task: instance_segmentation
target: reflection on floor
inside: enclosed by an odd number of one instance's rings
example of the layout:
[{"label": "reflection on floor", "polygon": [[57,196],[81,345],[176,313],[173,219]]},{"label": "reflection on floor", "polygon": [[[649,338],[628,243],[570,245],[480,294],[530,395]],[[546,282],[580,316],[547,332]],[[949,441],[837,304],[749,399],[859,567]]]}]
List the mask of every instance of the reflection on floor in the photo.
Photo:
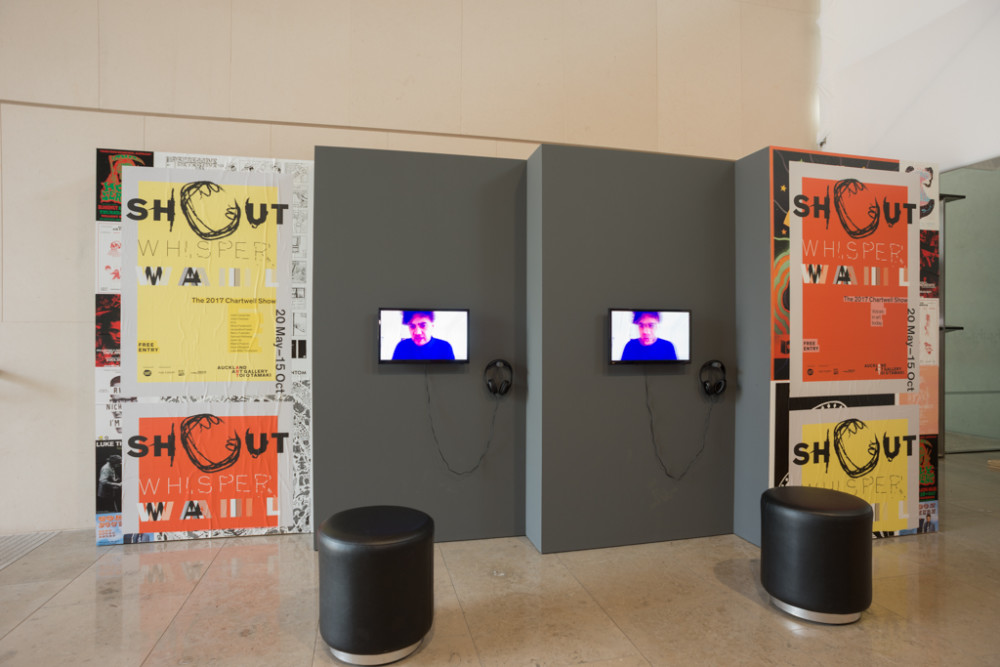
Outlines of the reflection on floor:
[{"label": "reflection on floor", "polygon": [[[996,665],[1000,652],[1000,474],[985,464],[998,453],[949,454],[943,462],[941,533],[878,540],[874,544],[874,603],[857,624],[828,627],[795,619],[770,606],[759,582],[759,549],[732,535],[582,552],[540,555],[524,537],[436,544],[435,623],[424,645],[404,665],[599,665],[621,667],[683,664]],[[59,533],[0,571],[0,665],[337,665],[317,634],[317,559],[309,536],[178,542],[97,548],[91,531]]]}]

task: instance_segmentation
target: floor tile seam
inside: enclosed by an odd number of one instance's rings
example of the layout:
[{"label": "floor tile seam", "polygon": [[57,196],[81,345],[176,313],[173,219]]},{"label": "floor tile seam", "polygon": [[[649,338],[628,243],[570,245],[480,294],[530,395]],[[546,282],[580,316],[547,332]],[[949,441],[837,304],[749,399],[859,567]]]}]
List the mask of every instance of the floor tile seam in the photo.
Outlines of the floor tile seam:
[{"label": "floor tile seam", "polygon": [[[95,559],[92,563],[72,577],[66,579],[62,585],[33,609],[27,613],[6,633],[0,637],[0,643],[24,623],[48,605],[59,595],[68,588],[78,579],[105,557],[111,552],[106,552]],[[52,537],[58,534],[66,531],[56,531]],[[24,556],[30,555],[30,552]]]},{"label": "floor tile seam", "polygon": [[[966,466],[956,472],[965,477],[962,484],[942,490],[946,498],[948,494],[960,493],[972,490],[981,492],[991,490],[995,485],[997,478],[1000,478],[1000,469],[992,469],[988,467],[986,461],[982,461],[974,466]],[[1000,454],[997,454],[997,460],[1000,460]]]},{"label": "floor tile seam", "polygon": [[168,623],[165,624],[157,639],[152,645],[149,650],[139,663],[140,667],[148,662],[173,625],[176,623],[178,618],[190,600],[204,580],[206,574],[212,567],[225,547],[225,544],[216,550],[207,566],[204,569],[195,584],[184,597],[183,602],[179,605]]},{"label": "floor tile seam", "polygon": [[[15,538],[22,538],[33,541],[39,540],[30,546],[27,550],[20,554],[5,562],[3,560],[10,557],[2,555],[7,551],[0,551],[0,571],[29,555],[57,535],[61,531],[48,531],[44,532],[4,535],[0,535],[0,544],[8,543]],[[17,550],[15,546],[14,551]]]},{"label": "floor tile seam", "polygon": [[[927,575],[928,574],[919,572],[907,573],[899,573],[877,577],[873,577],[873,588],[876,583],[882,583],[884,584],[893,582],[897,580],[918,579]],[[935,573],[938,577],[943,579],[945,578],[943,572],[937,571]]]},{"label": "floor tile seam", "polygon": [[997,500],[995,488],[1000,479],[999,473],[997,481],[974,493],[963,494],[961,497],[949,499],[945,501],[953,505],[957,503],[976,504],[980,509],[978,511],[988,513],[1000,510],[1000,505],[997,504]]},{"label": "floor tile seam", "polygon": [[977,516],[982,515],[988,516],[993,515],[1000,521],[1000,516],[989,510],[982,509],[983,501],[991,501],[995,499],[995,495],[984,494],[983,498],[966,498],[955,500],[947,500],[948,504],[952,506],[957,506],[965,510],[974,511]]},{"label": "floor tile seam", "polygon": [[479,665],[483,667],[481,652],[478,644],[470,626],[466,608],[461,596],[458,593],[448,561],[445,551],[440,544],[436,546],[443,562],[448,576],[448,580],[462,613],[462,619],[471,642],[476,653],[476,658]]},{"label": "floor tile seam", "polygon": [[308,667],[311,667],[316,661],[316,656],[319,654],[324,654],[328,656],[332,655],[331,649],[326,643],[322,636],[319,625],[319,620],[317,615],[317,620],[315,626],[315,634],[312,659]]},{"label": "floor tile seam", "polygon": [[[900,549],[896,551],[887,551],[883,554],[873,550],[872,557],[872,580],[890,578],[896,576],[918,575],[927,558],[926,554],[916,551],[918,546],[901,545]],[[889,569],[893,568],[900,569],[899,565],[900,561],[910,569],[915,570],[904,572],[898,571],[893,574],[877,574],[878,569]]]},{"label": "floor tile seam", "polygon": [[993,444],[985,444],[983,449],[974,448],[959,450],[946,450],[946,456],[956,455],[975,454],[997,453],[1000,452],[1000,448]]},{"label": "floor tile seam", "polygon": [[[1000,600],[1000,592],[988,590],[970,581],[964,581],[954,575],[949,575],[942,570],[935,570],[934,574],[930,576],[926,573],[904,574],[873,580],[873,589],[876,582],[888,583],[898,579],[910,579],[919,581],[933,575],[938,582],[937,590],[947,590],[950,595],[961,595],[966,601],[970,597],[981,600],[983,598]],[[880,606],[901,615],[908,620],[918,620],[916,616],[904,615],[882,602]],[[920,612],[920,605],[908,604],[908,608],[912,607],[914,611]],[[877,600],[877,591],[873,591],[873,605]]]},{"label": "floor tile seam", "polygon": [[864,610],[858,623],[863,624],[866,619],[866,615],[872,615],[873,609],[878,611],[880,615],[888,615],[898,622],[905,626],[909,626],[911,619],[905,615],[880,602],[873,597],[872,601],[867,609]]},{"label": "floor tile seam", "polygon": [[9,636],[13,633],[22,625],[41,610],[58,595],[70,585],[75,580],[71,579],[48,597],[32,609],[24,614],[20,620],[10,628],[7,632],[0,636],[0,645]]},{"label": "floor tile seam", "polygon": [[[566,563],[561,554],[556,554],[559,561],[573,579],[593,602],[597,607],[619,632],[632,648],[636,655],[640,657],[648,663],[653,664],[652,659],[643,652],[614,616],[604,607],[592,592],[577,576],[571,567]],[[619,656],[623,658],[633,656]]]}]

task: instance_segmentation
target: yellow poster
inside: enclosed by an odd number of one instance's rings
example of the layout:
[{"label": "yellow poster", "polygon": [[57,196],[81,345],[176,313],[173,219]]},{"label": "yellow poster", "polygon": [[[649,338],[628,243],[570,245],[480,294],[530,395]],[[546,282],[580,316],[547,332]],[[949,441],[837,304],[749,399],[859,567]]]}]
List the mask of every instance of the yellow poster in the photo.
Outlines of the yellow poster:
[{"label": "yellow poster", "polygon": [[[143,394],[143,387],[163,389],[162,384],[187,383],[198,393],[198,387],[223,387],[210,393],[279,393],[283,358],[287,285],[280,282],[282,259],[288,255],[283,229],[286,209],[277,175],[154,169],[126,170],[123,222],[128,236],[123,244],[130,256],[126,258],[123,292],[133,312],[123,313],[125,354],[134,358],[134,376],[128,378]],[[134,266],[134,275],[128,276],[129,264]],[[253,391],[255,384],[267,391]],[[207,172],[214,180],[205,180]]]},{"label": "yellow poster", "polygon": [[874,514],[873,530],[880,533],[891,533],[916,527],[919,517],[919,416],[916,406],[882,406],[878,407],[809,410],[790,412],[789,481],[791,485],[831,488],[860,497],[872,506]]}]

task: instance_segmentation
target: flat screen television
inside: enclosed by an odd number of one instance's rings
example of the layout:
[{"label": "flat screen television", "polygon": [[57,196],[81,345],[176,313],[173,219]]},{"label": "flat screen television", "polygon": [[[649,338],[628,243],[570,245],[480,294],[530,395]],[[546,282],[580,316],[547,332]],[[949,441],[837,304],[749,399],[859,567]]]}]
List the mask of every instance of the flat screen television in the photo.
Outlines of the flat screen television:
[{"label": "flat screen television", "polygon": [[643,310],[610,308],[609,313],[609,358],[611,364],[666,364],[689,363],[691,359],[691,312],[687,310]]},{"label": "flat screen television", "polygon": [[379,308],[379,363],[469,363],[469,309],[415,309]]}]

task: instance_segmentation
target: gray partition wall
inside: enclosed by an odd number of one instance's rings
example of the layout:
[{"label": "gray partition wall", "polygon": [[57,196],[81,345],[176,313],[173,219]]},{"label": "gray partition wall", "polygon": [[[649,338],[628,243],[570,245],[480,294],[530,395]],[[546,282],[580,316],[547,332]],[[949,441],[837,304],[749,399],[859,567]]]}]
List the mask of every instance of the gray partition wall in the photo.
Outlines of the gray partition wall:
[{"label": "gray partition wall", "polygon": [[[437,540],[473,539],[524,534],[525,220],[525,161],[354,149],[317,147],[315,164],[314,333],[314,498],[317,525],[335,511],[361,505],[402,504],[426,511],[435,519]],[[470,363],[466,365],[380,366],[377,362],[378,308],[470,308]],[[482,374],[487,361],[504,358],[515,367],[514,390],[498,400],[487,390]]]},{"label": "gray partition wall", "polygon": [[770,289],[771,283],[771,250],[772,236],[766,232],[770,224],[770,169],[771,149],[767,147],[736,162],[736,201],[740,203],[735,213],[736,231],[736,272],[737,354],[741,361],[739,380],[741,391],[736,402],[735,465],[739,472],[734,481],[734,533],[759,547],[760,541],[760,496],[769,486],[771,396],[770,392],[772,355],[770,333],[771,319]]},{"label": "gray partition wall", "polygon": [[[528,161],[527,286],[526,535],[544,553],[731,533],[733,525],[733,477],[734,401],[740,390],[736,384],[733,213],[734,163],[730,161],[585,148],[541,146]],[[690,309],[692,313],[692,363],[681,366],[633,367],[608,365],[608,308],[613,308]],[[728,368],[729,388],[722,396],[711,400],[702,390],[698,372],[702,363],[719,358]]]}]

